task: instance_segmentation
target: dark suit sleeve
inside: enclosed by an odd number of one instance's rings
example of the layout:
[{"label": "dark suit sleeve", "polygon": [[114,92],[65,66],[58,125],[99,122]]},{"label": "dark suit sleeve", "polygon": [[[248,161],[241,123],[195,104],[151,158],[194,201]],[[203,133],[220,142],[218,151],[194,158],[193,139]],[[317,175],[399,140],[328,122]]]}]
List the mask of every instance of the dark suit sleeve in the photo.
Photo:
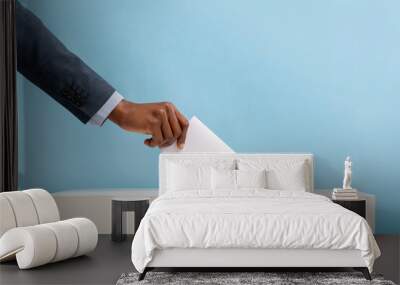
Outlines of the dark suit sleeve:
[{"label": "dark suit sleeve", "polygon": [[18,71],[70,111],[80,120],[84,123],[88,122],[93,115],[100,109],[116,90],[90,68],[79,58],[68,50],[46,27],[34,14],[17,2],[16,9],[17,43],[17,61]]}]

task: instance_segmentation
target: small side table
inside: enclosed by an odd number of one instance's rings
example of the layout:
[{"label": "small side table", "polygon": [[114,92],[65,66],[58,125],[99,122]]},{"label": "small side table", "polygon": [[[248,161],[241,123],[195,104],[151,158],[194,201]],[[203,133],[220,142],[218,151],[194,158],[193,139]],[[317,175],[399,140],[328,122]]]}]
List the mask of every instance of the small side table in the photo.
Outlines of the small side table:
[{"label": "small side table", "polygon": [[366,218],[366,201],[365,199],[347,200],[338,200],[332,199],[333,202],[340,205],[345,208],[356,213],[361,216],[361,217]]},{"label": "small side table", "polygon": [[135,233],[139,226],[140,222],[144,216],[149,206],[151,198],[134,198],[130,197],[128,198],[113,198],[112,201],[112,241],[122,241],[126,239],[126,234],[123,234],[122,232],[123,212],[130,211],[135,211]]}]

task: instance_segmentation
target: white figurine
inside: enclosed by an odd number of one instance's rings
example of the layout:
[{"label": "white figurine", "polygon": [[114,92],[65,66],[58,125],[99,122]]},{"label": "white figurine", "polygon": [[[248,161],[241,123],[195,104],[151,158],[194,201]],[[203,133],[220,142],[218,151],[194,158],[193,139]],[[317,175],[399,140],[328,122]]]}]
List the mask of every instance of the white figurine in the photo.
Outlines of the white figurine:
[{"label": "white figurine", "polygon": [[345,161],[344,164],[345,168],[344,171],[343,188],[345,190],[352,189],[351,185],[352,175],[352,162],[350,156],[347,156]]}]

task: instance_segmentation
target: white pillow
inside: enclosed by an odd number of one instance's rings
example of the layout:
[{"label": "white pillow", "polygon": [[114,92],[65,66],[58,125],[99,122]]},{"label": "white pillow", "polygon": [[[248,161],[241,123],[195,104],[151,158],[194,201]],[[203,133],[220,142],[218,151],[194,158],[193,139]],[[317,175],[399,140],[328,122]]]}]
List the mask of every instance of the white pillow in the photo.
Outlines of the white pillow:
[{"label": "white pillow", "polygon": [[236,190],[242,188],[267,188],[267,181],[266,170],[240,170],[218,169],[213,168],[211,173],[212,189],[215,190],[227,189],[232,190]]},{"label": "white pillow", "polygon": [[283,170],[279,169],[275,169],[267,171],[268,188],[275,190],[281,190],[302,191],[306,191],[307,188],[305,163],[299,163]]},{"label": "white pillow", "polygon": [[267,172],[264,168],[263,170],[236,170],[237,182],[237,188],[267,188]]},{"label": "white pillow", "polygon": [[173,163],[169,163],[168,168],[168,176],[167,185],[168,191],[179,191],[192,190],[207,189],[211,189],[211,167],[204,166],[200,166],[185,165]]},{"label": "white pillow", "polygon": [[223,189],[236,190],[236,170],[224,169],[217,169],[213,168],[211,173],[212,173],[211,177],[212,185],[212,189],[214,190]]},{"label": "white pillow", "polygon": [[309,170],[307,161],[301,160],[277,160],[251,159],[238,159],[238,168],[241,170],[259,170],[266,169],[267,173],[267,189],[278,190],[305,191],[310,188],[310,182],[307,176]]}]

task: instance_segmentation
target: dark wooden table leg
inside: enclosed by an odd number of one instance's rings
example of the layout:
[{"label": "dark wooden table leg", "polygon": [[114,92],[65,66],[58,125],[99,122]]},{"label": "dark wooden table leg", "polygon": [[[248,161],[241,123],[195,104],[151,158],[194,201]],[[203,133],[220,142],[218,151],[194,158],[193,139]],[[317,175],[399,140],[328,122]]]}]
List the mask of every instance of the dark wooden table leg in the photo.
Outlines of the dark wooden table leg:
[{"label": "dark wooden table leg", "polygon": [[122,231],[122,205],[123,201],[112,201],[112,241],[116,241],[118,242],[123,240],[124,238]]}]

